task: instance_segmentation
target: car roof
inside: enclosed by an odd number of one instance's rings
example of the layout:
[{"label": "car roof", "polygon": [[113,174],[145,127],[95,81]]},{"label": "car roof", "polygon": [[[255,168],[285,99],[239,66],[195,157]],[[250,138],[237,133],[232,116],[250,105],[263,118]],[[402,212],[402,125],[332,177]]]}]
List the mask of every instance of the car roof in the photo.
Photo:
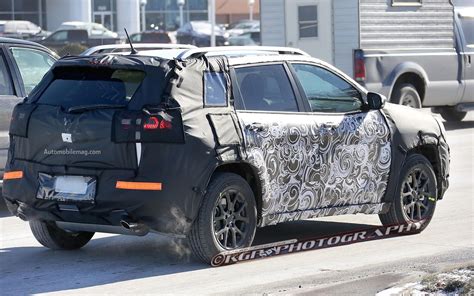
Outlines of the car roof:
[{"label": "car roof", "polygon": [[[224,47],[180,48],[176,48],[153,50],[144,50],[140,51],[135,55],[143,56],[156,57],[164,59],[177,59],[184,60],[188,58],[206,56],[210,57],[221,56],[226,56],[227,58],[246,57],[256,56],[260,58],[263,56],[290,56],[311,57],[307,53],[299,49],[287,47],[257,46],[228,46]],[[115,54],[126,55],[130,52],[123,52],[121,53],[113,53]]]},{"label": "car roof", "polygon": [[0,37],[0,44],[4,44],[23,45],[31,46],[45,51],[52,55],[57,59],[59,58],[57,54],[55,52],[44,46],[35,42],[30,41],[26,40],[11,38],[4,37]]},{"label": "car roof", "polygon": [[[19,44],[23,45],[27,45],[39,47],[46,49],[47,49],[46,47],[42,45],[31,41],[19,39],[4,37],[0,37],[0,43]],[[49,52],[49,49],[48,50]]]},{"label": "car roof", "polygon": [[[180,49],[191,49],[196,47],[192,45],[182,44],[177,44],[155,43],[137,43],[139,44],[134,44],[134,48],[139,52],[144,50],[149,51],[157,50]],[[84,51],[81,56],[91,55],[97,52],[109,49],[123,49],[130,48],[130,44],[110,44],[108,45],[103,45],[92,47]],[[119,54],[125,54],[128,52],[116,52]]]}]

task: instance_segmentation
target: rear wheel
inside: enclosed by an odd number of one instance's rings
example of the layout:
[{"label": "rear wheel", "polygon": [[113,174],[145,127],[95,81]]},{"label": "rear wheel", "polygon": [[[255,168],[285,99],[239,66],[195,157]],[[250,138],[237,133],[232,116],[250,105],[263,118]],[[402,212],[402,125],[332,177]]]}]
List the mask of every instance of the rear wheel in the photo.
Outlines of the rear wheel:
[{"label": "rear wheel", "polygon": [[431,164],[427,158],[419,154],[411,154],[407,159],[402,169],[398,186],[390,209],[387,213],[379,215],[381,222],[386,226],[393,225],[410,224],[423,221],[422,228],[418,231],[422,231],[430,222],[435,210],[437,198],[437,186],[435,174]]},{"label": "rear wheel", "polygon": [[48,248],[55,250],[69,250],[78,249],[84,246],[90,241],[94,234],[93,232],[71,232],[64,230],[60,228],[53,222],[49,222],[36,220],[29,221],[31,231],[39,243]]},{"label": "rear wheel", "polygon": [[468,112],[464,112],[455,110],[455,108],[451,107],[445,107],[440,110],[440,113],[442,117],[442,118],[449,122],[455,122],[463,120],[467,113]]},{"label": "rear wheel", "polygon": [[189,236],[190,245],[195,255],[204,262],[210,263],[213,256],[225,250],[232,250],[247,247],[251,245],[255,236],[257,211],[254,195],[248,183],[241,177],[235,174],[229,173],[218,173],[213,178],[209,185],[198,215],[194,223]]},{"label": "rear wheel", "polygon": [[415,87],[411,84],[407,83],[400,85],[396,87],[393,93],[391,100],[392,103],[394,103],[407,106],[414,108],[421,108],[422,105],[420,96],[419,96],[418,92]]}]

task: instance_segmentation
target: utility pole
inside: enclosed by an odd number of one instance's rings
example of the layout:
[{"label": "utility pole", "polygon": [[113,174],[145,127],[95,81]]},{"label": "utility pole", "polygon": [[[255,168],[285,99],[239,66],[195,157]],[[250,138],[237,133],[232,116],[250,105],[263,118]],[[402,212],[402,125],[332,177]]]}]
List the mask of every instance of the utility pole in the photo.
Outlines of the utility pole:
[{"label": "utility pole", "polygon": [[253,21],[253,8],[255,1],[256,0],[248,0],[249,12],[249,20],[252,21]]},{"label": "utility pole", "polygon": [[146,31],[146,15],[145,11],[147,3],[147,0],[140,0],[141,16],[141,31]]},{"label": "utility pole", "polygon": [[180,25],[180,27],[183,27],[184,23],[184,18],[183,9],[185,4],[185,0],[177,0],[177,4],[179,8]]},{"label": "utility pole", "polygon": [[211,30],[210,43],[211,47],[215,47],[216,45],[216,35],[215,33],[216,19],[215,0],[208,0],[209,4],[209,20],[211,24]]}]

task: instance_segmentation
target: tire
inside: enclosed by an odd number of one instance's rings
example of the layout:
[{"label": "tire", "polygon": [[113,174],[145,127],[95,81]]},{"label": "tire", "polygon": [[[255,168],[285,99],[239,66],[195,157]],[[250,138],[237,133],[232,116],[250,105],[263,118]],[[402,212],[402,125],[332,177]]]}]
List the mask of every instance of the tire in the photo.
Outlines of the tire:
[{"label": "tire", "polygon": [[[437,183],[435,174],[432,166],[428,159],[420,154],[410,154],[406,160],[401,171],[400,176],[392,204],[388,212],[384,214],[379,214],[379,218],[384,226],[388,226],[404,224],[413,224],[418,222],[422,222],[421,228],[417,232],[424,230],[431,220],[436,207],[437,197]],[[425,183],[421,187],[419,186],[421,182]],[[419,205],[420,202],[423,206]]]},{"label": "tire", "polygon": [[463,120],[467,113],[467,112],[458,111],[456,110],[452,107],[445,107],[440,110],[440,113],[442,117],[442,118],[449,122],[458,122]]},{"label": "tire", "polygon": [[223,251],[247,247],[251,246],[253,241],[256,229],[257,214],[255,198],[253,193],[248,183],[243,178],[238,175],[230,173],[218,173],[212,179],[208,187],[197,217],[192,227],[189,237],[190,246],[197,258],[206,263],[210,263],[212,258],[219,253]]},{"label": "tire", "polygon": [[412,84],[406,83],[400,85],[396,87],[391,98],[391,102],[397,104],[408,106],[414,108],[421,108],[422,106],[421,99],[416,89]]},{"label": "tire", "polygon": [[39,243],[48,248],[55,250],[72,250],[81,248],[85,245],[90,241],[94,234],[93,232],[69,232],[64,230],[60,228],[53,222],[48,222],[36,220],[29,221],[30,228],[34,236]]}]

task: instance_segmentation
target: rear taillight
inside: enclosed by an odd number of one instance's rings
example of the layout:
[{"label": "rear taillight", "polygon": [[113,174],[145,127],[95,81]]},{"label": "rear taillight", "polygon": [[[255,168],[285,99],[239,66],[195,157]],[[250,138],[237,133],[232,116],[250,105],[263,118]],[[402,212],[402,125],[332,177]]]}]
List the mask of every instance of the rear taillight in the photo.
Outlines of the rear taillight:
[{"label": "rear taillight", "polygon": [[158,117],[152,116],[147,118],[143,126],[144,129],[147,130],[154,130],[159,129],[161,130],[172,129],[172,125],[171,122],[164,120],[166,119],[161,119],[161,121]]},{"label": "rear taillight", "polygon": [[358,49],[354,51],[354,77],[356,81],[360,82],[364,82],[366,78],[366,74],[365,61],[364,54],[363,50],[359,49]]}]

